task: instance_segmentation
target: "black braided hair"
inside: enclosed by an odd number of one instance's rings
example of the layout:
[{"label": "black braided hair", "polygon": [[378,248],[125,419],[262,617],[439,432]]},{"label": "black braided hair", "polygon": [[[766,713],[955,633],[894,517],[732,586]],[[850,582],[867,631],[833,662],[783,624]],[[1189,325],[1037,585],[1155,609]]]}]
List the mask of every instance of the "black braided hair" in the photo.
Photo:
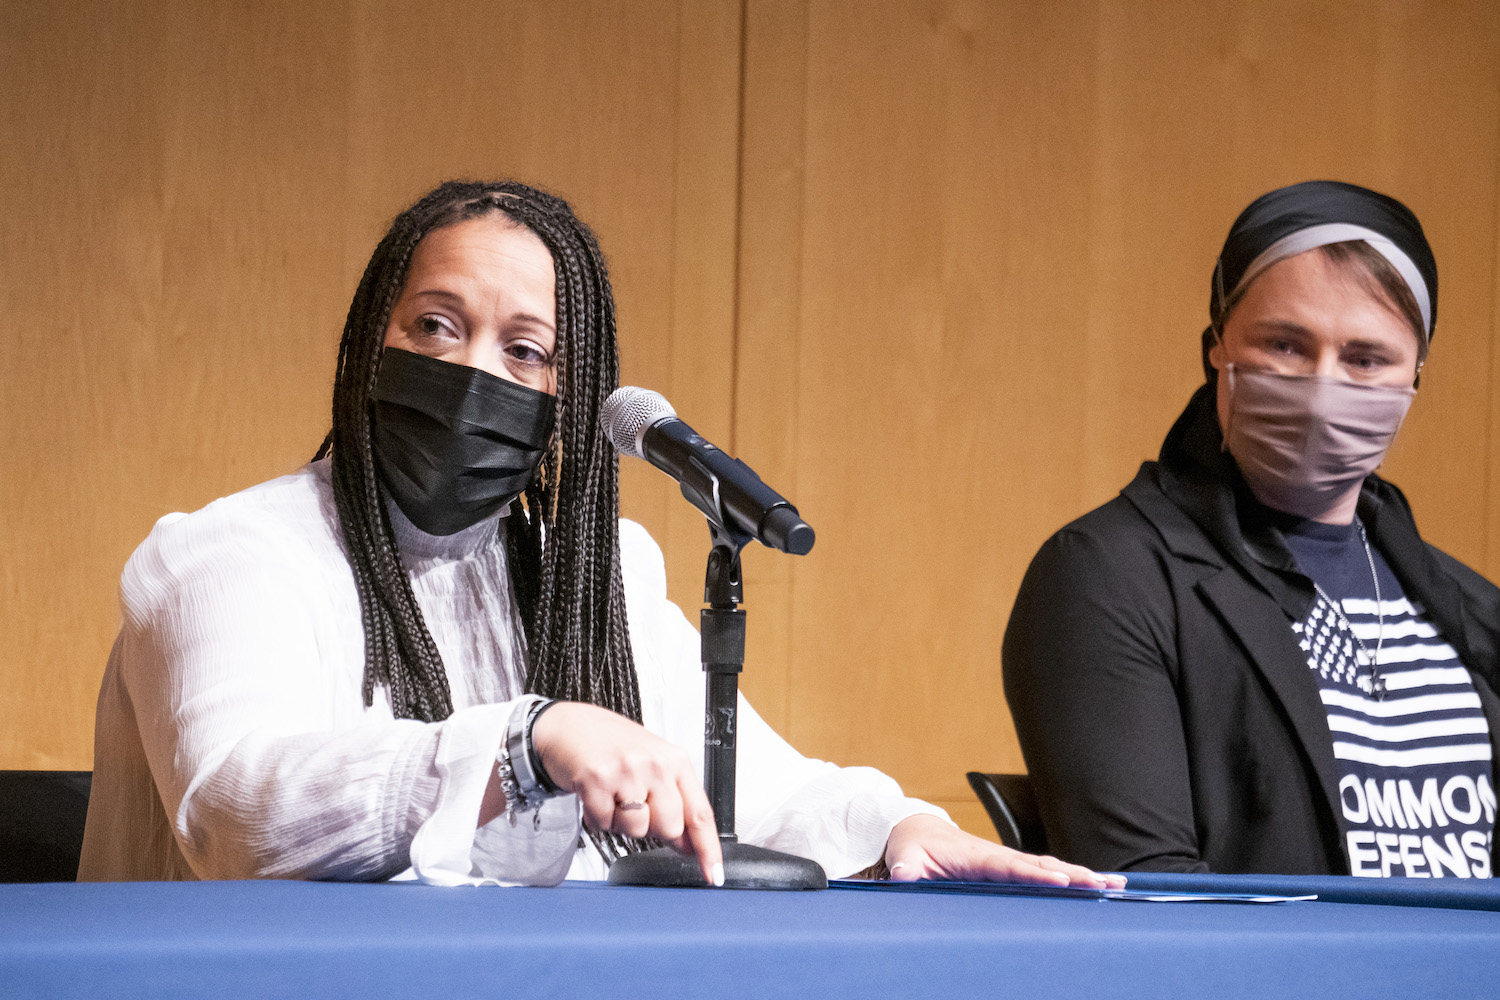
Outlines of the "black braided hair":
[{"label": "black braided hair", "polygon": [[[416,246],[433,230],[498,211],[537,235],[551,253],[556,273],[558,426],[538,476],[503,523],[513,589],[528,646],[527,691],[555,698],[590,702],[640,722],[639,689],[628,638],[618,542],[618,457],[599,427],[599,410],[619,379],[613,297],[605,262],[593,234],[562,199],[517,182],[446,182],[398,215],[372,255],[351,305],[339,349],[333,396],[333,427],[316,457],[331,453],[333,492],[341,531],[355,577],[365,634],[364,702],[370,706],[376,685],[386,686],[394,715],[430,722],[445,719],[454,709],[442,662],[400,561],[372,451],[370,401],[391,311],[402,290]],[[619,837],[616,843],[631,849],[639,846]]]}]

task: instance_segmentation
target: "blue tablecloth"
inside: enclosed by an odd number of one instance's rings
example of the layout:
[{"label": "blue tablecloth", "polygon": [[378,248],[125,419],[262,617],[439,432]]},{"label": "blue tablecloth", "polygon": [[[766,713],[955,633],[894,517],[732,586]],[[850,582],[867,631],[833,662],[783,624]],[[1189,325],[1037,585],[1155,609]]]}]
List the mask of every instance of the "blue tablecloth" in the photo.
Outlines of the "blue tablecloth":
[{"label": "blue tablecloth", "polygon": [[[283,882],[0,885],[0,995],[64,997],[478,997],[623,996],[646,997],[1024,997],[1268,996],[1343,997],[1495,996],[1500,993],[1500,911],[1324,902],[1263,905],[1192,903],[1169,904],[832,890],[795,893],[648,889],[572,883],[555,889],[435,888],[409,884],[353,885]],[[1210,889],[1236,885],[1220,877]]]}]

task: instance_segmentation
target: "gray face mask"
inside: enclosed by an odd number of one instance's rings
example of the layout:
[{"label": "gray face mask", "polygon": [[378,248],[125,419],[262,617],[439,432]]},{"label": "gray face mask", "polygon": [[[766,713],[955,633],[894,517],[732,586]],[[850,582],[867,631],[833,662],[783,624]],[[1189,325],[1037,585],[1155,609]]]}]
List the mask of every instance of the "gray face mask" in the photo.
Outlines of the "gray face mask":
[{"label": "gray face mask", "polygon": [[1229,393],[1228,424],[1224,429],[1224,443],[1258,498],[1273,509],[1312,519],[1325,513],[1380,465],[1416,394],[1413,388],[1365,385],[1320,375],[1285,375],[1226,365],[1221,374]]}]

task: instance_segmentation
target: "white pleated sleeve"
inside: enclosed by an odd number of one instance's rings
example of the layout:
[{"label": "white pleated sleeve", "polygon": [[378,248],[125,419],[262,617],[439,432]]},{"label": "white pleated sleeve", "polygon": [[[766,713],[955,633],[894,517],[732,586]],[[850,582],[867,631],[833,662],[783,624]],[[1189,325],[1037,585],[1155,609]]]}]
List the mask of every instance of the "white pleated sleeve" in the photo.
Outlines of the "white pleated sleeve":
[{"label": "white pleated sleeve", "polygon": [[549,802],[539,826],[502,817],[476,832],[479,808],[519,685],[519,656],[503,554],[493,519],[463,537],[413,536],[410,525],[398,525],[402,551],[420,605],[446,666],[456,711],[439,724],[394,719],[381,688],[368,709],[362,701],[363,632],[352,572],[336,536],[325,462],[217,502],[194,514],[164,517],[128,563],[121,585],[123,624],[102,684],[96,728],[95,775],[80,875],[83,879],[254,878],[381,879],[413,867],[432,882],[556,883],[567,871],[578,835],[577,805],[572,795]]}]

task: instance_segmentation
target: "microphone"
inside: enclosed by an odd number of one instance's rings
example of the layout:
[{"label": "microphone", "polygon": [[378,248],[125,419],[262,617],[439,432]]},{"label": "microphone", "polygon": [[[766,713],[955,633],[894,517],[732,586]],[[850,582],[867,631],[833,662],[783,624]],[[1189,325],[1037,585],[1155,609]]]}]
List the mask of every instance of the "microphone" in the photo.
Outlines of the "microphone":
[{"label": "microphone", "polygon": [[606,435],[620,454],[645,459],[679,482],[683,495],[720,528],[742,535],[747,535],[774,549],[802,556],[813,548],[815,531],[799,517],[796,507],[769,487],[748,466],[712,445],[676,416],[675,410],[660,393],[627,385],[614,390],[602,406],[600,421]]}]

